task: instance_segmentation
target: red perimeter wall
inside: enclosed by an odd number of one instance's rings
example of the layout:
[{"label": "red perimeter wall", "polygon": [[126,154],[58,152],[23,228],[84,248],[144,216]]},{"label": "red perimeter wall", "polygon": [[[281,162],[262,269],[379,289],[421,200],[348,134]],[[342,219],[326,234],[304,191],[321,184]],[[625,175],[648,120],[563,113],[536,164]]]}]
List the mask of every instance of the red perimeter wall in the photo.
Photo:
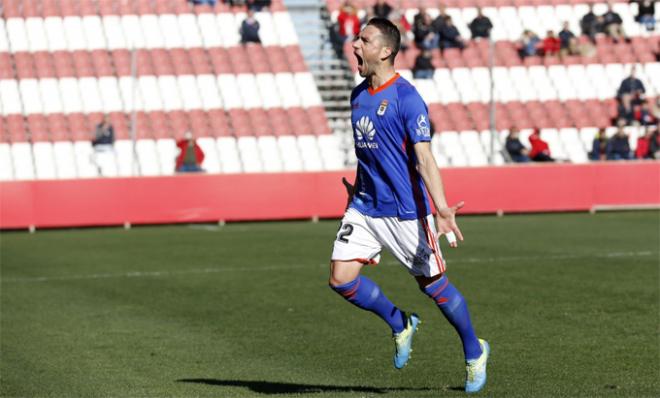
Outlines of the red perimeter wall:
[{"label": "red perimeter wall", "polygon": [[[8,182],[0,182],[0,229],[35,227],[39,228],[104,225],[175,223],[286,219],[339,217],[343,213],[346,196],[340,177],[345,176],[352,182],[354,171],[340,172],[212,175],[181,175],[165,177],[117,178]],[[521,165],[479,168],[453,168],[441,170],[450,203],[465,200],[464,213],[574,211],[587,210],[599,205],[660,205],[660,161],[647,162],[605,163],[579,165]]]}]

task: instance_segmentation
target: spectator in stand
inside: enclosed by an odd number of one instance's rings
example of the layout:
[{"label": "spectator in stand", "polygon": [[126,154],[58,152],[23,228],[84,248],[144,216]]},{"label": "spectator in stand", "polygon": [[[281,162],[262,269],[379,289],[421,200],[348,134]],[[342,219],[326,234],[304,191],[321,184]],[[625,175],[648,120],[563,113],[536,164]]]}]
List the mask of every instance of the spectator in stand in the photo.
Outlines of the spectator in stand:
[{"label": "spectator in stand", "polygon": [[638,13],[635,19],[638,23],[642,24],[646,29],[646,30],[650,32],[654,30],[656,21],[655,18],[655,7],[657,0],[630,0],[630,3],[638,3]]},{"label": "spectator in stand", "polygon": [[445,28],[447,19],[449,17],[446,12],[446,6],[445,6],[441,4],[439,7],[439,13],[437,17],[433,20],[432,24],[432,28],[435,33],[438,34]]},{"label": "spectator in stand", "polygon": [[647,101],[645,101],[640,104],[633,107],[633,119],[641,125],[644,126],[650,126],[656,124],[657,122],[656,118],[653,115],[650,109]]},{"label": "spectator in stand", "polygon": [[115,138],[114,133],[114,129],[111,123],[110,123],[107,115],[105,115],[100,123],[96,125],[94,134],[94,138],[92,140],[92,146],[97,150],[101,150],[112,149],[114,142]]},{"label": "spectator in stand", "polygon": [[435,69],[432,63],[431,51],[425,48],[416,58],[415,63],[413,69],[413,77],[416,79],[432,79],[434,74]]},{"label": "spectator in stand", "polygon": [[653,117],[658,121],[660,121],[660,97],[657,97],[655,102],[653,106],[652,113]]},{"label": "spectator in stand", "polygon": [[607,160],[627,160],[631,159],[631,152],[630,148],[629,139],[623,128],[620,122],[616,133],[613,137],[608,140],[606,148],[606,152]]},{"label": "spectator in stand", "polygon": [[613,11],[611,4],[608,4],[606,13],[602,15],[603,20],[604,30],[607,35],[616,43],[622,39],[629,41],[624,32],[622,24],[623,22],[621,16],[617,13]]},{"label": "spectator in stand", "polygon": [[633,111],[633,107],[641,103],[644,94],[646,90],[642,82],[636,76],[636,68],[632,66],[630,76],[622,81],[617,92],[617,99],[620,105],[619,114],[619,118],[625,118],[629,124],[634,118]]},{"label": "spectator in stand", "polygon": [[451,17],[447,16],[445,19],[445,23],[443,28],[439,31],[440,43],[440,49],[443,51],[449,48],[458,48],[462,50],[466,47],[463,39],[460,35],[460,33],[454,24]]},{"label": "spectator in stand", "polygon": [[179,140],[177,144],[179,151],[176,161],[176,172],[203,172],[201,165],[204,159],[204,153],[195,140],[190,132],[186,132],[183,139]]},{"label": "spectator in stand", "polygon": [[241,43],[245,45],[245,44],[250,43],[261,43],[259,33],[260,25],[258,21],[254,16],[254,11],[248,8],[246,19],[242,23],[239,32],[241,36]]},{"label": "spectator in stand", "polygon": [[522,143],[519,138],[519,131],[516,127],[512,127],[510,132],[506,139],[505,148],[510,157],[514,162],[521,163],[525,163],[531,160],[529,156],[529,151]]},{"label": "spectator in stand", "polygon": [[350,1],[346,1],[341,8],[337,18],[338,29],[339,35],[342,41],[350,40],[359,34],[361,25],[360,20],[357,14],[357,9]]},{"label": "spectator in stand", "polygon": [[249,10],[254,10],[252,11],[258,12],[262,11],[264,8],[269,9],[272,3],[272,0],[246,0],[246,3]]},{"label": "spectator in stand", "polygon": [[414,40],[417,47],[423,50],[426,49],[430,50],[438,47],[439,43],[439,36],[432,30],[432,21],[430,16],[424,9],[420,9],[420,12],[415,17],[413,28]]},{"label": "spectator in stand", "polygon": [[546,38],[542,42],[541,47],[541,51],[545,57],[558,56],[561,48],[561,44],[560,39],[556,37],[554,32],[552,30],[548,30]]},{"label": "spectator in stand", "polygon": [[589,159],[593,161],[599,161],[606,160],[606,156],[607,138],[605,129],[601,128],[596,135],[592,143],[592,149],[589,153]]},{"label": "spectator in stand", "polygon": [[[215,6],[217,2],[217,0],[187,0],[194,5],[201,5],[205,4],[211,6]],[[225,0],[225,2],[226,2],[232,6],[234,6],[236,2],[236,0]]]},{"label": "spectator in stand", "polygon": [[529,30],[524,30],[521,38],[519,41],[519,45],[518,52],[521,59],[528,57],[537,55],[537,47],[541,41],[538,36]]},{"label": "spectator in stand", "polygon": [[637,140],[637,143],[634,155],[635,159],[646,159],[650,158],[649,138],[650,138],[647,130],[643,129],[640,135]]},{"label": "spectator in stand", "polygon": [[593,43],[595,43],[597,34],[602,33],[604,28],[603,23],[603,18],[596,15],[593,11],[593,4],[589,2],[589,9],[588,13],[584,15],[580,22],[580,26],[583,34],[589,37]]},{"label": "spectator in stand", "polygon": [[580,51],[577,48],[577,40],[574,33],[570,29],[568,22],[564,22],[563,25],[562,30],[558,33],[558,37],[560,41],[560,46],[561,48],[560,53],[562,56],[571,55],[580,55],[575,53]]},{"label": "spectator in stand", "polygon": [[384,0],[376,0],[376,2],[373,6],[373,16],[376,17],[387,19],[389,19],[390,14],[393,10],[393,8]]},{"label": "spectator in stand", "polygon": [[490,20],[487,16],[483,15],[482,9],[478,6],[477,11],[478,13],[474,20],[469,24],[469,28],[471,32],[472,39],[486,38],[490,38],[490,33],[493,26]]},{"label": "spectator in stand", "polygon": [[649,136],[649,151],[648,156],[652,159],[660,159],[660,122],[652,132]]},{"label": "spectator in stand", "polygon": [[405,52],[410,46],[411,37],[410,39],[411,26],[405,16],[401,11],[397,10],[393,10],[390,14],[390,20],[399,30],[401,38],[400,51]]},{"label": "spectator in stand", "polygon": [[556,161],[551,157],[549,146],[546,142],[541,139],[540,134],[540,130],[536,127],[531,135],[530,134],[529,140],[531,147],[529,154],[530,160],[538,162],[552,162]]}]

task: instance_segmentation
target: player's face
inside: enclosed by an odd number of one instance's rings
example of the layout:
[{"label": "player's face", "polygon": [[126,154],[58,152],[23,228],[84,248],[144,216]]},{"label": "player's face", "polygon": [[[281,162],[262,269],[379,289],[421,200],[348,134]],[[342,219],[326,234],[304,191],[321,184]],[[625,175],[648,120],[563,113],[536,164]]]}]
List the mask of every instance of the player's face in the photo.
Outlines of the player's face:
[{"label": "player's face", "polygon": [[354,54],[358,62],[358,71],[363,78],[374,73],[376,67],[385,60],[392,50],[384,46],[380,31],[374,27],[368,24],[355,39],[353,43]]}]

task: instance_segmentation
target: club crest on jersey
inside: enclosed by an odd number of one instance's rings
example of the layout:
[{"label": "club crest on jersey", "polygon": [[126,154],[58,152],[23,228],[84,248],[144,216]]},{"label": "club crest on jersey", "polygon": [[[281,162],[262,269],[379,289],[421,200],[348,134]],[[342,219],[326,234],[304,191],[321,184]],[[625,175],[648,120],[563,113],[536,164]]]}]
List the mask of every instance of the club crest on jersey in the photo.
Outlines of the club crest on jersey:
[{"label": "club crest on jersey", "polygon": [[365,138],[369,141],[373,141],[376,131],[372,121],[370,120],[368,116],[362,116],[357,122],[355,126],[356,146],[360,148],[368,148],[373,149],[378,148],[378,144],[375,142],[365,142]]},{"label": "club crest on jersey", "polygon": [[386,111],[388,106],[388,102],[387,100],[383,100],[380,104],[377,111],[377,115],[379,116],[383,116]]},{"label": "club crest on jersey", "polygon": [[430,137],[430,131],[429,124],[425,115],[421,114],[420,114],[417,119],[417,125],[416,134],[419,136]]}]

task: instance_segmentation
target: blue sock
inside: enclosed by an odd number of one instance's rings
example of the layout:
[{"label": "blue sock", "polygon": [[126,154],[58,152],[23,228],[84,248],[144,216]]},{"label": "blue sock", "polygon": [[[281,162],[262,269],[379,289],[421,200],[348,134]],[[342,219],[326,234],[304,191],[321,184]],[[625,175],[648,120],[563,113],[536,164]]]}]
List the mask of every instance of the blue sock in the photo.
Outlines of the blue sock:
[{"label": "blue sock", "polygon": [[378,286],[371,280],[364,276],[360,276],[354,280],[345,284],[336,286],[331,285],[329,286],[351,303],[363,309],[373,312],[384,320],[391,328],[394,333],[399,333],[405,328],[406,320],[405,314],[392,304],[387,297],[383,294]]},{"label": "blue sock", "polygon": [[450,283],[445,275],[422,290],[434,300],[444,315],[456,330],[462,340],[465,358],[468,360],[477,358],[482,354],[482,350],[471,323],[470,317],[466,302],[460,292]]}]

